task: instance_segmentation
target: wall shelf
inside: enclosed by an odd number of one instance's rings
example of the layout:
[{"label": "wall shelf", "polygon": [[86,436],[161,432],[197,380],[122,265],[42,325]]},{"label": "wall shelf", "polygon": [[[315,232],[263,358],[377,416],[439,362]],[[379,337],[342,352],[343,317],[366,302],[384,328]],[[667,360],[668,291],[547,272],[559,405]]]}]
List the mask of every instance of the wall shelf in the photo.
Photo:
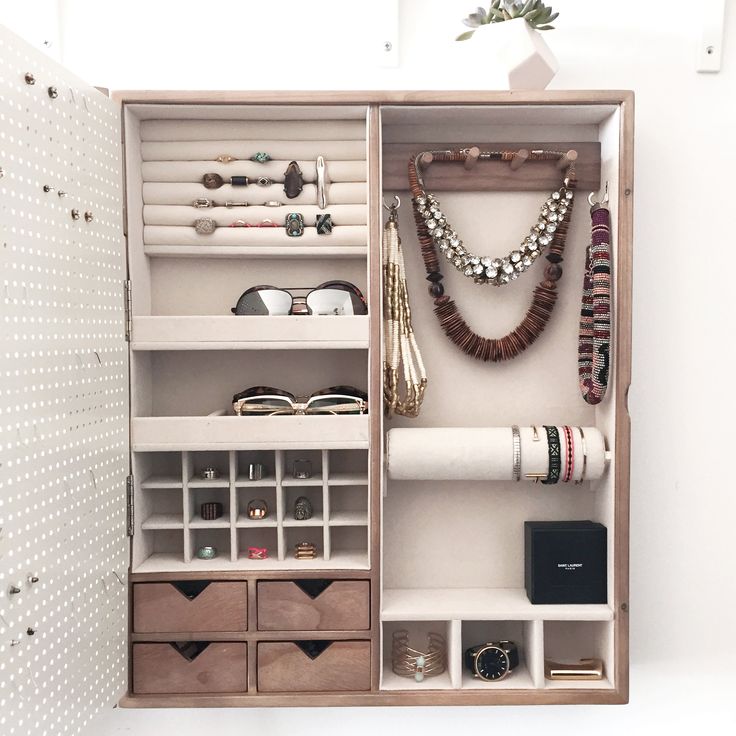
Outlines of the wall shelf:
[{"label": "wall shelf", "polygon": [[530,603],[523,588],[483,588],[461,589],[438,588],[434,589],[384,589],[381,618],[386,621],[456,619],[469,620],[516,620],[521,621],[544,620],[575,621],[613,621],[613,610],[608,604],[574,605],[535,605]]},{"label": "wall shelf", "polygon": [[187,350],[224,350],[297,349],[301,350],[342,349],[368,349],[369,316],[331,316],[319,315],[297,316],[238,316],[228,315],[194,316],[139,316],[133,318],[132,339],[131,346],[134,351]]}]

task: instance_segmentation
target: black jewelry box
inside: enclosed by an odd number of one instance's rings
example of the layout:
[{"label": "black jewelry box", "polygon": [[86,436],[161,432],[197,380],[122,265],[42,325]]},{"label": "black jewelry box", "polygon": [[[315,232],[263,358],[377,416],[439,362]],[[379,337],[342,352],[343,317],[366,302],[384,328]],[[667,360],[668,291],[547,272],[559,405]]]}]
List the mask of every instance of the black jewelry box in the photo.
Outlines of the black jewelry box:
[{"label": "black jewelry box", "polygon": [[607,603],[607,528],[601,524],[590,521],[526,521],[525,526],[525,585],[528,598],[533,604],[580,604]]}]

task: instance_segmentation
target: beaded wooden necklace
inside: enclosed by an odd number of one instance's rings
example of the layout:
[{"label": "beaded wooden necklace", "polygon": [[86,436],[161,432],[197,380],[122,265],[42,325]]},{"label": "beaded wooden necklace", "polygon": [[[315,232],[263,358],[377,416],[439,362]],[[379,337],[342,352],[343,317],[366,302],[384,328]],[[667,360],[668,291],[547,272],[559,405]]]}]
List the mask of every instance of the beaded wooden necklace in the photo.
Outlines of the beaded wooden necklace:
[{"label": "beaded wooden necklace", "polygon": [[[557,210],[562,202],[566,212],[551,223],[543,212],[533,229],[538,235],[533,242],[539,246],[539,235],[545,234],[547,250],[546,258],[549,262],[544,271],[544,277],[535,288],[531,304],[523,320],[513,331],[501,338],[488,338],[477,334],[468,326],[455,303],[444,291],[438,251],[440,238],[430,232],[436,229],[438,220],[434,219],[435,227],[430,227],[433,217],[426,217],[429,203],[440,215],[441,225],[446,227],[446,220],[436,205],[436,198],[426,192],[417,169],[417,156],[409,160],[409,183],[418,238],[430,286],[428,291],[434,300],[434,311],[445,334],[465,353],[479,360],[497,362],[515,358],[537,339],[544,329],[552,313],[557,297],[556,283],[562,275],[562,263],[566,237],[573,206],[573,193],[576,186],[575,172],[572,164],[566,169],[563,184],[546,202],[548,212]],[[505,259],[498,259],[504,266],[500,270],[492,261],[488,264],[482,263],[480,258],[448,244],[444,251],[446,258],[464,272],[471,267],[478,283],[505,283],[515,278],[533,262],[530,253],[542,251],[540,246],[524,253],[530,257],[530,264],[515,256],[521,250],[513,252]],[[433,150],[433,161],[464,162],[469,156],[468,148],[438,152]],[[529,160],[559,160],[564,154],[548,151],[533,151]],[[480,158],[510,161],[514,155],[513,151],[483,152]],[[483,266],[483,274],[474,268],[478,266]],[[508,277],[499,281],[499,272]],[[505,260],[511,265],[511,271],[506,267]]]}]

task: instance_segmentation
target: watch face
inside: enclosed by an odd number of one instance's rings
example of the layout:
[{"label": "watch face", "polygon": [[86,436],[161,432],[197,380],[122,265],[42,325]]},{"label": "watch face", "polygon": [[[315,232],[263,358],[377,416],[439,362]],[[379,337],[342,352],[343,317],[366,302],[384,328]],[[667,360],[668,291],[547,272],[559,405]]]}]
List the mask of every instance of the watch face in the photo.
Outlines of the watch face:
[{"label": "watch face", "polygon": [[509,661],[505,652],[497,647],[488,647],[480,652],[476,661],[476,667],[478,675],[483,679],[489,681],[496,681],[504,678],[509,673]]}]

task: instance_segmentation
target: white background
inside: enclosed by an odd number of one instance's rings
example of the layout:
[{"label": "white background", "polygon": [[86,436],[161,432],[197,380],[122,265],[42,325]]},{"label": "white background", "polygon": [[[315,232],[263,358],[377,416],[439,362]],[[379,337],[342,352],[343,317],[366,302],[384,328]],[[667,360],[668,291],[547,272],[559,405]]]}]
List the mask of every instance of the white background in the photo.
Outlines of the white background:
[{"label": "white background", "polygon": [[[606,707],[420,708],[155,711],[109,710],[89,731],[96,736],[216,733],[225,736],[248,732],[260,736],[391,732],[433,734],[493,732],[514,734],[733,733],[736,726],[735,574],[736,466],[734,462],[734,320],[736,225],[732,178],[736,168],[736,0],[727,0],[723,67],[719,74],[697,74],[695,60],[704,3],[670,0],[657,3],[555,0],[557,30],[545,35],[562,66],[550,89],[633,89],[636,93],[635,255],[634,294],[634,378],[629,400],[633,423],[631,563],[631,705]],[[198,0],[128,0],[122,3],[93,0],[2,0],[0,20],[36,45],[51,40],[50,52],[90,83],[115,89],[156,88],[185,89],[496,88],[493,69],[466,66],[453,37],[462,30],[460,19],[473,9],[473,0],[401,0],[399,38],[392,37],[382,3],[329,0],[262,2]],[[379,67],[385,37],[399,44],[399,67]]]}]

